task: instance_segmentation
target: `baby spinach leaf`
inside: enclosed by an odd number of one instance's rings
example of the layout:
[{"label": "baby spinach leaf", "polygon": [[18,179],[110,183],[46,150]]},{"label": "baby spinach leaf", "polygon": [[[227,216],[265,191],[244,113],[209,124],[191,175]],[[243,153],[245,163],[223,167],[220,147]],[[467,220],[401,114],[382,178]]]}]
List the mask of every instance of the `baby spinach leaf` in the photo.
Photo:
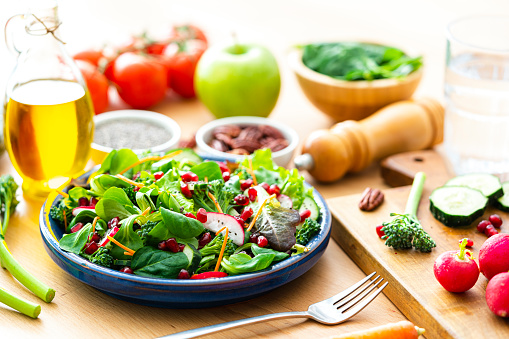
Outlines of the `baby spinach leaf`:
[{"label": "baby spinach leaf", "polygon": [[260,254],[266,254],[266,253],[270,254],[274,254],[275,256],[273,260],[275,262],[283,260],[291,256],[287,253],[281,252],[268,248],[264,248],[260,247],[253,243],[251,247],[251,249],[252,253],[256,256]]},{"label": "baby spinach leaf", "polygon": [[172,279],[177,278],[180,271],[188,266],[189,262],[186,255],[182,252],[173,253],[173,252],[159,250],[149,246],[145,246],[137,251],[132,258],[131,263],[131,268],[134,272],[134,274],[147,277],[162,278],[168,278]]},{"label": "baby spinach leaf", "polygon": [[182,238],[175,235],[171,233],[169,229],[164,222],[159,222],[147,235],[146,240],[146,244],[156,246],[160,242],[166,240],[170,238],[175,238],[178,243],[190,244],[197,248],[198,246],[198,242],[197,238],[193,237],[189,238]]},{"label": "baby spinach leaf", "polygon": [[103,198],[104,199],[111,199],[116,201],[122,204],[123,205],[133,206],[133,204],[127,195],[125,191],[120,188],[115,187],[111,187],[104,193]]},{"label": "baby spinach leaf", "polygon": [[272,253],[266,253],[260,254],[252,258],[248,255],[244,253],[238,253],[230,256],[228,259],[224,258],[221,262],[222,267],[229,275],[233,275],[257,271],[262,270],[270,266],[273,261],[276,255]]},{"label": "baby spinach leaf", "polygon": [[208,181],[219,180],[223,181],[222,173],[217,163],[213,161],[207,161],[192,167],[191,170],[193,173],[197,174],[198,178],[203,181],[204,181],[207,177]]},{"label": "baby spinach leaf", "polygon": [[174,181],[169,183],[165,186],[164,190],[173,196],[178,203],[180,207],[184,208],[184,212],[193,212],[194,210],[194,203],[192,199],[188,199],[182,194],[179,181]]},{"label": "baby spinach leaf", "polygon": [[63,235],[59,242],[59,245],[62,250],[69,252],[74,253],[79,255],[81,251],[87,242],[87,240],[92,228],[92,224],[90,223],[83,227],[77,232]]},{"label": "baby spinach leaf", "polygon": [[119,149],[116,154],[112,157],[110,166],[108,172],[113,175],[120,173],[122,171],[131,165],[139,161],[138,157],[132,150],[128,149]]},{"label": "baby spinach leaf", "polygon": [[166,192],[161,192],[158,196],[156,203],[156,208],[163,207],[172,211],[176,212],[180,212],[180,206],[176,199],[170,194]]},{"label": "baby spinach leaf", "polygon": [[98,196],[102,196],[109,188],[116,187],[120,187],[120,188],[124,187],[126,188],[131,185],[122,180],[114,176],[106,174],[102,174],[95,177],[90,181],[91,191]]},{"label": "baby spinach leaf", "polygon": [[83,209],[78,213],[67,227],[66,232],[70,232],[70,229],[79,222],[85,225],[86,224],[90,222],[90,224],[97,215],[94,211],[95,210]]},{"label": "baby spinach leaf", "polygon": [[275,249],[276,251],[285,252],[291,249],[296,242],[295,235],[296,227],[300,222],[300,217],[299,212],[293,209],[290,209],[279,206],[276,207],[272,206],[267,206],[263,208],[260,216],[257,220],[254,226],[259,233],[266,237],[271,248]]},{"label": "baby spinach leaf", "polygon": [[[143,243],[139,235],[134,231],[133,226],[134,222],[139,215],[134,215],[122,221],[122,224],[118,232],[114,236],[113,238],[123,245],[135,251],[143,247]],[[110,241],[107,245],[111,248],[110,255],[116,259],[130,259],[130,256],[124,255],[125,250]]]},{"label": "baby spinach leaf", "polygon": [[136,195],[136,201],[141,211],[145,211],[149,206],[151,211],[157,210],[150,196],[151,192],[152,191],[149,191],[144,193],[142,192],[137,192]]},{"label": "baby spinach leaf", "polygon": [[90,196],[89,191],[82,187],[74,187],[67,192],[69,194],[69,198],[77,202],[81,197],[85,197],[89,198]]},{"label": "baby spinach leaf", "polygon": [[184,239],[198,236],[205,230],[202,223],[195,219],[189,218],[179,213],[173,212],[169,210],[164,208],[160,208],[160,210],[164,223],[166,227],[170,233],[176,236]]},{"label": "baby spinach leaf", "polygon": [[115,217],[119,217],[120,219],[124,219],[132,215],[133,213],[127,210],[125,206],[115,200],[109,199],[101,199],[96,205],[95,210],[98,216],[102,219],[106,220],[110,220]]}]

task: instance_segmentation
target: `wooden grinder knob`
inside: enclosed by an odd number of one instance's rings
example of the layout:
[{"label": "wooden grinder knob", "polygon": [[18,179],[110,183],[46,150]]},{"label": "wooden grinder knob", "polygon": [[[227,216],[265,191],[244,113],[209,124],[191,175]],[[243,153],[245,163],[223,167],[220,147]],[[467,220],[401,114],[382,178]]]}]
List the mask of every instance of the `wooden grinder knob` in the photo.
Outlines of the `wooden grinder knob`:
[{"label": "wooden grinder knob", "polygon": [[442,142],[443,132],[444,108],[438,101],[430,98],[401,101],[389,105],[379,110],[370,116],[360,121],[354,121],[350,120],[338,123],[329,130],[317,130],[308,137],[303,145],[302,154],[295,159],[295,167],[306,170],[316,179],[323,182],[332,182],[338,180],[347,172],[356,172],[364,169],[374,161],[397,153],[425,149]]}]

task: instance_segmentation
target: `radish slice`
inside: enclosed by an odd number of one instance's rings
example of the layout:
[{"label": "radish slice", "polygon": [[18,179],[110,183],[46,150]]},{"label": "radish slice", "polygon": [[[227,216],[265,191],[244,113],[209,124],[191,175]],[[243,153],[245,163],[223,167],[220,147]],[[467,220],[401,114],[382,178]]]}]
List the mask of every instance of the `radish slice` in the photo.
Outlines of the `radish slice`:
[{"label": "radish slice", "polygon": [[207,229],[213,232],[216,232],[226,226],[229,231],[229,237],[236,245],[240,246],[244,244],[244,229],[242,224],[236,219],[232,216],[226,214],[214,212],[207,212],[207,221],[202,225]]},{"label": "radish slice", "polygon": [[293,204],[292,200],[289,196],[282,194],[280,194],[277,198],[277,199],[280,203],[282,207],[287,208],[293,208]]},{"label": "radish slice", "polygon": [[99,245],[100,247],[104,247],[110,241],[107,236],[114,237],[115,235],[119,230],[119,228],[115,226],[109,230],[105,235],[101,241]]},{"label": "radish slice", "polygon": [[81,212],[83,210],[92,210],[95,214],[95,206],[80,206],[82,207],[77,207],[72,210],[72,214],[73,216],[77,216],[79,212]]},{"label": "radish slice", "polygon": [[198,274],[193,274],[195,275],[191,276],[191,279],[203,279],[216,278],[220,278],[228,276],[229,275],[225,272],[211,271],[207,272],[205,272]]}]

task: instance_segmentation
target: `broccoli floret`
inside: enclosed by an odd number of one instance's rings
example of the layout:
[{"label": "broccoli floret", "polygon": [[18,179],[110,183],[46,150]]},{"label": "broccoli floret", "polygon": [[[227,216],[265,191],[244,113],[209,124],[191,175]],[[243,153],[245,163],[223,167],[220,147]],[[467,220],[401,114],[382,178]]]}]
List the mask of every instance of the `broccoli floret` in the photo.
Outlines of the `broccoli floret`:
[{"label": "broccoli floret", "polygon": [[147,221],[146,223],[141,226],[141,228],[136,231],[137,233],[140,237],[142,241],[146,241],[145,240],[148,234],[159,222],[157,221]]},{"label": "broccoli floret", "polygon": [[50,217],[60,225],[58,226],[64,227],[70,224],[73,217],[72,214],[72,208],[67,206],[65,202],[65,199],[61,199],[58,204],[55,205],[50,208]]},{"label": "broccoli floret", "polygon": [[297,244],[305,246],[310,240],[313,236],[319,232],[321,228],[320,224],[314,220],[310,218],[307,218],[301,228],[297,230],[295,237],[296,237],[296,242]]},{"label": "broccoli floret", "polygon": [[91,255],[90,259],[90,263],[91,262],[98,265],[110,268],[113,264],[113,257],[109,254],[109,250],[105,247],[99,247],[99,249]]},{"label": "broccoli floret", "polygon": [[203,183],[195,184],[193,188],[193,198],[195,205],[195,209],[204,208],[208,212],[218,212],[217,208],[208,193],[210,192],[215,198],[221,209],[223,213],[228,213],[228,212],[232,206],[233,199],[236,194],[229,188],[225,187],[224,183],[220,180],[214,180],[208,183]]},{"label": "broccoli floret", "polygon": [[131,202],[136,206],[137,206],[136,197],[136,193],[134,190],[134,186],[130,186],[128,187],[123,187],[122,189],[127,195]]},{"label": "broccoli floret", "polygon": [[[213,254],[218,256],[221,250],[224,238],[221,233],[213,238],[210,242],[201,249],[200,248],[200,252],[203,257]],[[223,257],[228,257],[234,253],[237,247],[229,238],[227,241]]]},{"label": "broccoli floret", "polygon": [[382,231],[386,234],[381,238],[385,241],[385,245],[392,247],[395,249],[409,249],[413,247],[422,252],[430,252],[436,245],[435,241],[430,237],[428,233],[423,230],[418,220],[410,214],[401,214],[391,213],[391,216],[396,216],[392,221],[383,223]]}]

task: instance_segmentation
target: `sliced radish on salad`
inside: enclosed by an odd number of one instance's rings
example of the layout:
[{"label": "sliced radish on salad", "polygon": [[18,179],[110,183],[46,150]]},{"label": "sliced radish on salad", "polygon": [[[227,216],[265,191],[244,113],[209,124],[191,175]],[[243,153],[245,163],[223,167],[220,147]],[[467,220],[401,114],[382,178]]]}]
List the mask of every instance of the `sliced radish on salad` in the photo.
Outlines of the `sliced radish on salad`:
[{"label": "sliced radish on salad", "polygon": [[77,207],[72,210],[72,214],[73,216],[77,216],[81,211],[86,210],[90,210],[94,212],[95,212],[95,206],[79,206],[81,207]]},{"label": "sliced radish on salad", "polygon": [[208,272],[204,272],[199,274],[195,274],[191,276],[191,279],[203,279],[216,278],[220,278],[228,276],[229,275],[225,272],[214,271],[210,271]]},{"label": "sliced radish on salad", "polygon": [[236,245],[240,246],[244,244],[244,229],[242,224],[236,219],[232,216],[226,214],[214,212],[207,212],[207,221],[202,225],[207,229],[215,233],[221,229],[226,226],[229,231],[229,237],[232,241]]},{"label": "sliced radish on salad", "polygon": [[289,208],[293,208],[293,204],[292,200],[289,196],[282,194],[280,194],[277,198],[282,207]]}]

